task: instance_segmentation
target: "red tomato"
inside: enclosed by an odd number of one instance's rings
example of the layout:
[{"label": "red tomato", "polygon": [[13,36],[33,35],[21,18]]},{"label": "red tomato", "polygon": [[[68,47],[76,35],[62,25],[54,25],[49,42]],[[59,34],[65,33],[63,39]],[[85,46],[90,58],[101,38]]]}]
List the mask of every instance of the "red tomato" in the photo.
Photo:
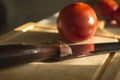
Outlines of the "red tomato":
[{"label": "red tomato", "polygon": [[71,48],[73,52],[73,55],[79,56],[80,55],[90,55],[91,53],[90,52],[95,50],[95,45],[93,44],[82,44],[80,45],[70,45]]},{"label": "red tomato", "polygon": [[97,24],[98,22],[97,17],[95,12],[88,4],[81,2],[77,2],[72,4],[71,4],[67,6],[61,10],[57,20],[57,25],[59,33],[63,38],[65,41],[72,42],[76,42],[88,39],[92,37],[93,37],[93,36],[95,33],[97,28]]},{"label": "red tomato", "polygon": [[115,19],[118,25],[119,24],[120,26],[120,7],[114,12],[113,17],[113,19]]},{"label": "red tomato", "polygon": [[113,14],[116,9],[117,11],[117,9],[119,6],[117,2],[114,1],[116,0],[101,0],[97,2],[95,6],[96,11],[101,15],[105,17],[107,19],[111,19],[112,15]]}]

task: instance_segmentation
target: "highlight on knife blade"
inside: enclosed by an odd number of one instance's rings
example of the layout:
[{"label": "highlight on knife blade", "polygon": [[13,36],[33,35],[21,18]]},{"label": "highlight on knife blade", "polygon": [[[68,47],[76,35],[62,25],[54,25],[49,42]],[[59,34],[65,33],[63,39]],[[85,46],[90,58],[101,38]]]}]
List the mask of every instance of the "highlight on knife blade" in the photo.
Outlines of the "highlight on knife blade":
[{"label": "highlight on knife blade", "polygon": [[76,57],[80,57],[87,56],[96,55],[110,53],[111,54],[116,52],[120,52],[120,42],[110,42],[108,43],[98,43],[84,44],[65,44],[70,47],[68,48],[70,48],[72,52],[71,57],[72,55],[72,58]]},{"label": "highlight on knife blade", "polygon": [[70,46],[72,50],[72,55],[77,56],[84,55],[88,56],[86,55],[91,55],[91,52],[95,50],[95,48],[94,44],[82,44],[78,45],[70,45]]},{"label": "highlight on knife blade", "polygon": [[[102,52],[106,53],[111,52],[120,51],[120,42],[106,43],[95,43],[95,44],[93,43],[89,44],[91,43],[85,44],[68,44],[61,41],[51,41],[47,42],[43,42],[42,44],[23,44],[19,45],[13,44],[12,47],[11,46],[10,44],[10,47],[8,45],[7,47],[9,47],[11,51],[11,48],[13,48],[14,50],[14,47],[18,49],[19,50],[21,50],[21,48],[28,48],[26,49],[31,48],[35,48],[33,47],[38,48],[44,49],[46,52],[46,53],[50,53],[48,52],[46,50],[50,49],[48,50],[53,50],[53,48],[56,47],[55,49],[58,49],[56,48],[59,47],[60,54],[58,54],[57,55],[61,56],[60,57],[60,58],[71,57],[69,56],[76,57],[84,56],[95,55],[100,53],[104,53]],[[0,49],[3,50],[4,47],[2,45]],[[54,54],[55,54],[57,53],[54,52]],[[6,49],[6,47],[4,48]],[[55,51],[57,50],[54,50]]]}]

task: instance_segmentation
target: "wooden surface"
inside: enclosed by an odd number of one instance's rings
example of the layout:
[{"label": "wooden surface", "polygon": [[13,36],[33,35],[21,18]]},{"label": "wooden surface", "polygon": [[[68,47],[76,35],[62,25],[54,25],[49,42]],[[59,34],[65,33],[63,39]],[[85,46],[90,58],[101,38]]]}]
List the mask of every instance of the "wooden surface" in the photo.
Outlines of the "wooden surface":
[{"label": "wooden surface", "polygon": [[120,78],[120,66],[119,68],[120,64],[120,52],[119,52],[115,54],[113,58],[112,58],[105,71],[101,79],[104,80],[119,80]]},{"label": "wooden surface", "polygon": [[[118,67],[120,62],[119,57],[120,56],[119,53],[113,54],[112,54],[106,53],[108,54],[105,54],[93,56],[78,58],[66,60],[58,62],[44,63],[46,62],[37,62],[29,63],[24,65],[18,66],[11,68],[0,70],[0,80],[115,80],[113,79],[118,80],[120,73],[120,68]],[[55,25],[47,26],[41,26],[35,23],[31,23],[28,23],[0,37],[0,44],[4,44],[19,43],[34,43],[39,44],[45,41],[52,41],[61,40],[61,38],[59,36]],[[83,42],[78,43],[80,44],[87,43],[95,43],[112,42],[116,42],[119,40],[110,38],[95,36],[93,38]]]}]

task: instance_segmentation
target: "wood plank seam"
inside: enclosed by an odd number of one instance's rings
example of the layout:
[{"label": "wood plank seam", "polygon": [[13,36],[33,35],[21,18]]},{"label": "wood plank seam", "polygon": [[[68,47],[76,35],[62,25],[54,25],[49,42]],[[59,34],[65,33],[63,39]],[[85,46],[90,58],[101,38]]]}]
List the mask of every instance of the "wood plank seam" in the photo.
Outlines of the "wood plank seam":
[{"label": "wood plank seam", "polygon": [[108,54],[108,57],[107,55],[105,61],[104,59],[102,64],[103,65],[101,65],[93,76],[92,80],[101,80],[102,77],[108,65],[111,61],[115,54],[115,52],[113,53]]},{"label": "wood plank seam", "polygon": [[[103,75],[101,79],[102,80],[116,80],[116,76],[120,75],[119,74],[120,68],[119,66],[120,62],[120,52],[117,52],[114,56],[110,62]],[[118,79],[119,80],[120,80],[120,78]]]}]

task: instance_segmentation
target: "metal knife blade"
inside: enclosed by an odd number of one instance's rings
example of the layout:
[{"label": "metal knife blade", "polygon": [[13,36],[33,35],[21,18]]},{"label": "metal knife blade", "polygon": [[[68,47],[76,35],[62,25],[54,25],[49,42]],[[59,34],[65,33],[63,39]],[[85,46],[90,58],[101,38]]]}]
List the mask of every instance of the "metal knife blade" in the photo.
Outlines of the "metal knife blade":
[{"label": "metal knife blade", "polygon": [[110,52],[115,52],[120,51],[120,42],[113,42],[111,43],[105,43],[89,44],[44,44],[38,45],[22,44],[14,44],[4,45],[0,45],[0,68],[6,68],[19,65],[35,61],[53,60],[55,61],[64,59],[73,58],[81,56],[86,56],[100,54],[104,54]]}]

